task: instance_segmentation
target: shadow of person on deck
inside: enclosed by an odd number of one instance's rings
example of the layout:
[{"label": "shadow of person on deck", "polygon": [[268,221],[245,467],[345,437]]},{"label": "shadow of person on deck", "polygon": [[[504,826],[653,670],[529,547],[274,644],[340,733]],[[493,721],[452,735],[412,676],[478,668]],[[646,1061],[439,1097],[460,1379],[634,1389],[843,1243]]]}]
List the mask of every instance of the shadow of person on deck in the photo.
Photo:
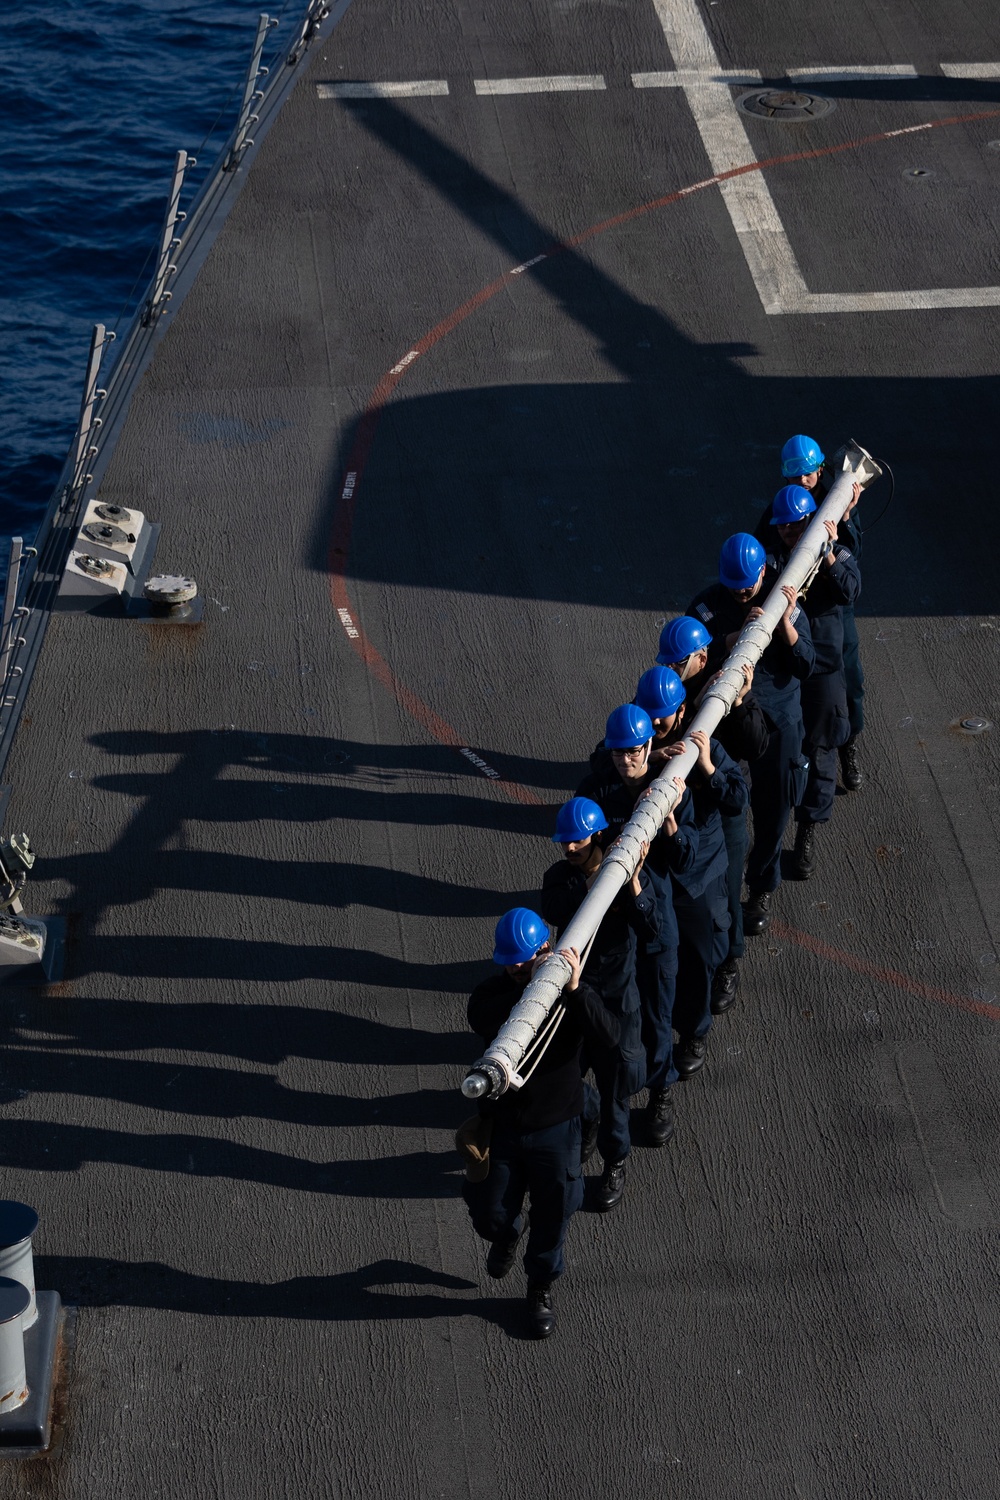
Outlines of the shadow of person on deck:
[{"label": "shadow of person on deck", "polygon": [[83,1307],[127,1306],[156,1308],[207,1316],[313,1320],[339,1322],[391,1321],[469,1316],[483,1318],[515,1336],[523,1311],[517,1299],[457,1295],[476,1290],[476,1283],[406,1261],[380,1260],[360,1269],[327,1276],[303,1276],[270,1285],[200,1276],[154,1262],[132,1263],[94,1257],[35,1256],[37,1284],[57,1287],[64,1301]]}]

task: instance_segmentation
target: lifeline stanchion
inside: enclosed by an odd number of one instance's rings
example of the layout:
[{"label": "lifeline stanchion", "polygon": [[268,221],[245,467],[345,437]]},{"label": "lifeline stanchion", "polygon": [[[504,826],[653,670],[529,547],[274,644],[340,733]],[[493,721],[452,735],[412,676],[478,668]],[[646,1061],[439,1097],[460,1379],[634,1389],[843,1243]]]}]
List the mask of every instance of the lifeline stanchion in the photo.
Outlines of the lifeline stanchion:
[{"label": "lifeline stanchion", "polygon": [[[882,471],[865,450],[852,442],[841,455],[841,471],[764,602],[761,615],[745,624],[717,679],[706,692],[700,708],[685,731],[686,751],[669,762],[638,803],[632,816],[606,854],[589,891],[560,938],[560,947],[585,950],[618,892],[633,875],[644,843],[651,843],[682,793],[674,781],[685,783],[697,760],[698,750],[691,737],[696,729],[711,735],[731,707],[742,686],[744,665],[755,667],[787,608],[784,585],[799,591],[812,575],[829,544],[825,521],[841,522],[852,502],[855,483],[870,484]],[[495,1097],[524,1083],[521,1066],[561,996],[571,971],[567,962],[554,952],[544,961],[491,1044],[461,1084],[465,1098]]]},{"label": "lifeline stanchion", "polygon": [[265,38],[268,30],[278,25],[278,19],[260,13],[254,47],[249,67],[233,142],[223,162],[223,171],[231,171],[239,165],[246,150],[254,144],[248,133],[252,125],[258,122],[259,115],[252,112],[254,103],[264,99],[264,91],[256,88],[258,77],[269,75],[269,69],[260,62]]},{"label": "lifeline stanchion", "polygon": [[176,155],[171,184],[163,223],[158,263],[142,320],[143,326],[149,326],[164,310],[171,294],[166,288],[167,279],[176,272],[177,266],[171,260],[171,254],[181,243],[180,238],[174,235],[174,228],[188,216],[178,209],[185,171],[188,167],[197,165],[196,158],[188,155],[186,151],[180,149]]},{"label": "lifeline stanchion", "polygon": [[104,324],[94,324],[81,405],[74,459],[73,477],[69,488],[71,493],[77,493],[92,479],[92,475],[86,472],[91,466],[91,460],[99,449],[89,441],[103,424],[102,419],[94,414],[97,400],[105,400],[108,391],[98,388],[99,372],[105,344],[114,341],[116,336],[114,332],[107,333]]}]

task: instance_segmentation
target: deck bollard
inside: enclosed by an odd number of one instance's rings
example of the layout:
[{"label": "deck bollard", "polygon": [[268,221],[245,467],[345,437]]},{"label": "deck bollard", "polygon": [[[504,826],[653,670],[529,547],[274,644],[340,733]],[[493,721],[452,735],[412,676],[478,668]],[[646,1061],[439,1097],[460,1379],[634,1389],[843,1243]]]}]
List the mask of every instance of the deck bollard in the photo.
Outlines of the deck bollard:
[{"label": "deck bollard", "polygon": [[[36,1303],[32,1249],[32,1237],[39,1223],[37,1213],[27,1205],[13,1200],[0,1200],[0,1279],[9,1278],[22,1284],[28,1292],[29,1300],[24,1313],[22,1326],[25,1331],[34,1325],[39,1315]],[[0,1410],[8,1409],[0,1405]]]},{"label": "deck bollard", "polygon": [[24,1404],[29,1395],[26,1374],[22,1318],[33,1299],[24,1285],[19,1281],[0,1276],[0,1416],[15,1410]]}]

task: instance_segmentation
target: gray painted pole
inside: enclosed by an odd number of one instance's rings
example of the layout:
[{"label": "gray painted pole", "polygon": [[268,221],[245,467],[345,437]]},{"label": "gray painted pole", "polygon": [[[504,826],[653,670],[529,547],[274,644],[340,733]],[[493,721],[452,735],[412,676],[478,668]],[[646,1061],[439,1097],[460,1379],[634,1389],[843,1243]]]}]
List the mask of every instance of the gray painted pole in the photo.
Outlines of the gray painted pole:
[{"label": "gray painted pole", "polygon": [[[811,579],[828,545],[825,521],[840,522],[852,501],[854,483],[870,484],[882,472],[866,452],[851,442],[843,454],[840,473],[764,603],[762,616],[746,624],[724,665],[721,677],[704,696],[701,707],[685,729],[686,752],[670,760],[637,805],[635,812],[607,853],[585,899],[561,936],[560,947],[584,951],[619,890],[630,880],[637,864],[643,842],[651,842],[681,795],[674,783],[676,777],[684,783],[696,763],[698,750],[690,738],[693,730],[703,730],[710,736],[730,709],[743,683],[742,665],[756,666],[788,605],[781,586],[790,585],[798,591]],[[495,1097],[524,1083],[519,1070],[528,1051],[562,993],[571,971],[565,961],[556,952],[545,959],[493,1042],[461,1084],[465,1098]]]}]

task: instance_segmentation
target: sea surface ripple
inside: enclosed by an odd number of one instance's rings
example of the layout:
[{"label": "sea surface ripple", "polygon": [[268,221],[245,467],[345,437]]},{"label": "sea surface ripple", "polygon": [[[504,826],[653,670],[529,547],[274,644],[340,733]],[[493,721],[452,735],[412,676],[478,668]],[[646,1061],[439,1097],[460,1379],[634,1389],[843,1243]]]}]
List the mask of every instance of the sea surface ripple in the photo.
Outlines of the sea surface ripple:
[{"label": "sea surface ripple", "polygon": [[[175,154],[181,147],[196,155],[199,166],[188,174],[182,208],[215,160],[235,122],[261,7],[257,0],[75,0],[61,4],[16,2],[5,9],[0,75],[4,112],[0,166],[0,232],[4,273],[0,297],[0,537],[32,536],[60,471],[78,416],[92,327],[98,322],[124,330],[151,273]],[[276,61],[305,11],[305,0],[279,0],[271,12],[281,24],[269,32],[263,60]]]}]

